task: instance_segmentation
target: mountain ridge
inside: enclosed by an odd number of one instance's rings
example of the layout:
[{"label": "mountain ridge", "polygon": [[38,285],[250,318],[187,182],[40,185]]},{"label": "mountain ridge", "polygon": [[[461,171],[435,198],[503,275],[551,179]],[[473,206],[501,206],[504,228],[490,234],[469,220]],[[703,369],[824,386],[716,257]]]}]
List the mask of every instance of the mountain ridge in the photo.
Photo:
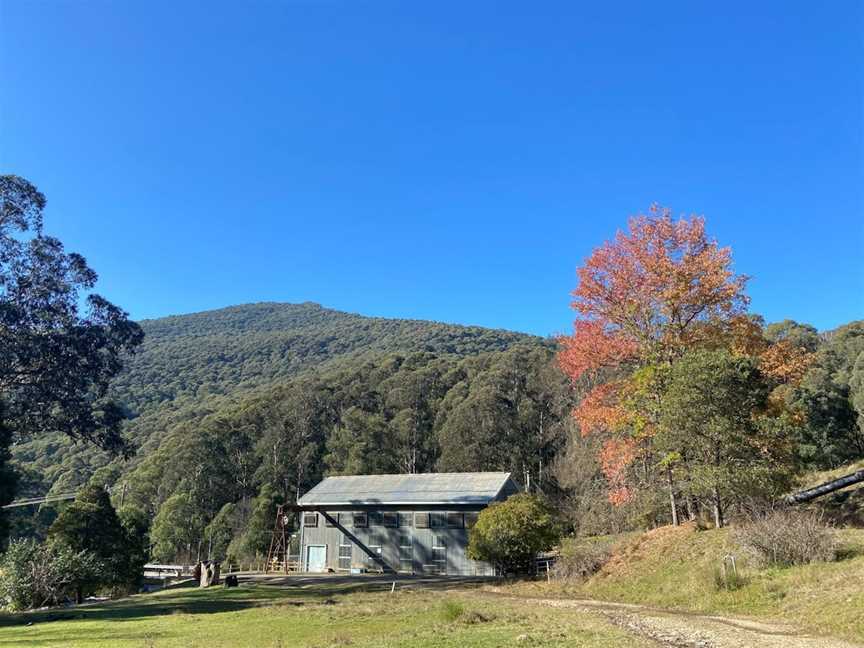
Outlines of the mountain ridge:
[{"label": "mountain ridge", "polygon": [[[146,335],[138,352],[127,358],[123,372],[112,382],[112,394],[128,411],[125,433],[136,453],[133,464],[155,451],[177,425],[201,420],[227,403],[279,385],[306,373],[324,372],[341,365],[390,354],[431,353],[442,356],[463,357],[505,350],[515,345],[550,346],[551,341],[533,335],[499,329],[428,321],[371,317],[327,308],[315,302],[257,302],[139,321]],[[74,443],[56,434],[24,440],[14,446],[14,455],[20,467],[35,470],[31,487],[23,489],[41,492],[73,489],[85,481],[93,471],[112,462],[112,457],[92,446]]]}]

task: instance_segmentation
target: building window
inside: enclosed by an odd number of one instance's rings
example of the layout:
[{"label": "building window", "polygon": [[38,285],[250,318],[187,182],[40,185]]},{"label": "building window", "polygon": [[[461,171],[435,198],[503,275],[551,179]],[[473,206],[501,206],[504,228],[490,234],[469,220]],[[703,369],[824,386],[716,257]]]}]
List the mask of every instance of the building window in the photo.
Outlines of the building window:
[{"label": "building window", "polygon": [[318,517],[317,513],[305,513],[303,517],[303,527],[318,527]]},{"label": "building window", "polygon": [[403,573],[413,573],[413,548],[412,539],[410,533],[400,533],[399,538],[399,571]]},{"label": "building window", "polygon": [[436,535],[433,537],[432,552],[432,563],[436,574],[446,575],[447,571],[447,540],[442,536]]},{"label": "building window", "polygon": [[413,515],[410,513],[403,513],[399,512],[398,515],[398,527],[406,527],[410,528],[413,524]]},{"label": "building window", "polygon": [[395,512],[382,512],[383,520],[383,526],[388,527],[398,527],[398,514]]},{"label": "building window", "polygon": [[340,540],[338,558],[338,569],[347,571],[351,569],[352,557],[352,543],[345,534],[342,534]]},{"label": "building window", "polygon": [[368,526],[368,520],[366,512],[354,512],[353,515],[353,526],[356,528],[364,528]]},{"label": "building window", "polygon": [[450,512],[452,513],[447,513],[446,522],[447,520],[447,527],[452,528],[464,528],[464,517],[462,513]]},{"label": "building window", "polygon": [[338,513],[328,513],[326,516],[322,514],[323,519],[324,518],[326,527],[335,527],[335,522],[338,518]]},{"label": "building window", "polygon": [[465,527],[469,529],[473,528],[477,521],[478,517],[478,513],[474,512],[466,513],[464,517]]},{"label": "building window", "polygon": [[383,526],[383,516],[382,512],[378,511],[370,511],[368,514],[368,520],[369,526]]},{"label": "building window", "polygon": [[352,526],[353,518],[353,513],[339,513],[335,515],[341,527],[348,527]]},{"label": "building window", "polygon": [[447,515],[442,512],[434,512],[430,514],[430,528],[442,528],[446,527]]},{"label": "building window", "polygon": [[430,524],[430,513],[414,513],[414,526],[417,528],[429,528]]}]

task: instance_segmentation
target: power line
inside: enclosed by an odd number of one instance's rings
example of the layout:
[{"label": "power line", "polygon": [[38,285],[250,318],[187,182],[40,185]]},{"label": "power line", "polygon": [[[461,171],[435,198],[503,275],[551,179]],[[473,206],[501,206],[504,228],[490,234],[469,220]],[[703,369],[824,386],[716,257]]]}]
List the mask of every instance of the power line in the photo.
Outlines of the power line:
[{"label": "power line", "polygon": [[5,509],[56,502],[75,499],[78,493],[74,492],[62,493],[38,497],[24,498],[12,502],[1,507],[0,508]]}]

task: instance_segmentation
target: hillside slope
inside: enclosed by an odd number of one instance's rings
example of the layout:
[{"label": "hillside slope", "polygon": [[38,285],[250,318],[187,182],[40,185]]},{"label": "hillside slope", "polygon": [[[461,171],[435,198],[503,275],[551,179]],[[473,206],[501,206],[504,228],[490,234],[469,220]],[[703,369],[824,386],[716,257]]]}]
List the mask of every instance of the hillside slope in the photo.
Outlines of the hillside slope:
[{"label": "hillside slope", "polygon": [[[238,400],[255,391],[275,386],[303,373],[335,367],[361,357],[395,353],[427,352],[463,357],[491,351],[503,351],[516,344],[548,345],[542,338],[514,332],[415,320],[375,318],[328,309],[314,303],[255,303],[140,322],[147,337],[138,352],[127,360],[126,368],[113,384],[113,394],[128,410],[130,417],[125,433],[137,452],[134,464],[156,449],[171,429],[180,423],[199,420],[229,402]],[[55,492],[67,490],[84,482],[95,469],[110,462],[108,455],[88,445],[76,444],[57,434],[19,442],[14,449],[14,457],[23,475],[21,494],[40,494],[50,488]]]},{"label": "hillside slope", "polygon": [[[661,527],[644,533],[624,535],[613,547],[611,557],[598,572],[584,581],[563,585],[559,583],[536,583],[525,585],[523,591],[538,594],[629,603],[704,614],[729,614],[785,621],[807,631],[859,641],[864,639],[864,592],[860,585],[864,572],[864,530],[851,528],[837,529],[841,542],[841,560],[829,563],[816,563],[791,567],[759,569],[750,566],[729,528],[700,531],[691,523],[677,527]],[[725,556],[734,554],[746,583],[738,590],[726,591],[715,587],[715,575]]]},{"label": "hillside slope", "polygon": [[462,356],[483,352],[504,350],[517,342],[541,341],[536,337],[514,332],[415,320],[375,318],[328,309],[317,304],[258,303],[140,322],[146,334],[144,344],[114,385],[117,396],[138,414],[155,404],[187,395],[227,394],[237,389],[267,384],[360,353],[418,352],[424,351]]}]

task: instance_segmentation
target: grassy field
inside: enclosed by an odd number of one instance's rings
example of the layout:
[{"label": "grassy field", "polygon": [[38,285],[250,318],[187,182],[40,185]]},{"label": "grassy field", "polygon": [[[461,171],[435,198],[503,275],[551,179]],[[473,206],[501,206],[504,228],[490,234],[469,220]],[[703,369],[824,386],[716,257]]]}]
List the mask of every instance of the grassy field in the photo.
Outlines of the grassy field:
[{"label": "grassy field", "polygon": [[139,596],[122,601],[71,610],[0,617],[0,646],[105,648],[232,647],[252,646],[270,648],[343,646],[482,647],[521,645],[540,646],[577,646],[586,648],[645,647],[653,645],[622,632],[600,616],[576,611],[522,605],[490,595],[469,586],[444,591],[424,589],[370,592],[362,591],[362,579],[358,591],[332,588],[323,580],[321,587],[301,588],[246,585],[236,589],[211,588],[203,591],[192,587]]},{"label": "grassy field", "polygon": [[[699,531],[692,524],[618,536],[612,557],[597,574],[582,582],[565,584],[539,581],[492,587],[451,583],[404,586],[391,595],[388,585],[361,578],[344,581],[333,579],[292,580],[286,587],[249,583],[235,589],[187,587],[74,609],[0,616],[0,647],[190,648],[255,646],[268,648],[346,646],[411,647],[576,646],[583,648],[646,647],[653,644],[622,631],[602,615],[579,610],[527,604],[518,597],[595,599],[707,614],[721,614],[785,621],[807,632],[864,642],[864,529],[839,529],[843,549],[838,562],[761,570],[748,566],[729,529]],[[840,522],[864,517],[864,484],[818,504]],[[717,590],[714,575],[725,555],[735,554],[745,584],[735,591]],[[861,467],[864,463],[813,476],[807,485],[835,477]]]},{"label": "grassy field", "polygon": [[[555,583],[526,583],[516,588],[524,595],[561,596],[643,604],[672,609],[713,614],[717,613],[783,620],[809,631],[860,641],[864,640],[864,529],[843,529],[838,531],[842,539],[841,559],[837,562],[761,570],[748,567],[728,529],[699,531],[691,524],[676,528],[665,527],[624,539],[615,547],[612,558],[598,573],[582,583],[566,585]],[[718,591],[714,584],[714,575],[724,556],[730,553],[736,555],[745,581],[744,586],[734,591]]]}]

